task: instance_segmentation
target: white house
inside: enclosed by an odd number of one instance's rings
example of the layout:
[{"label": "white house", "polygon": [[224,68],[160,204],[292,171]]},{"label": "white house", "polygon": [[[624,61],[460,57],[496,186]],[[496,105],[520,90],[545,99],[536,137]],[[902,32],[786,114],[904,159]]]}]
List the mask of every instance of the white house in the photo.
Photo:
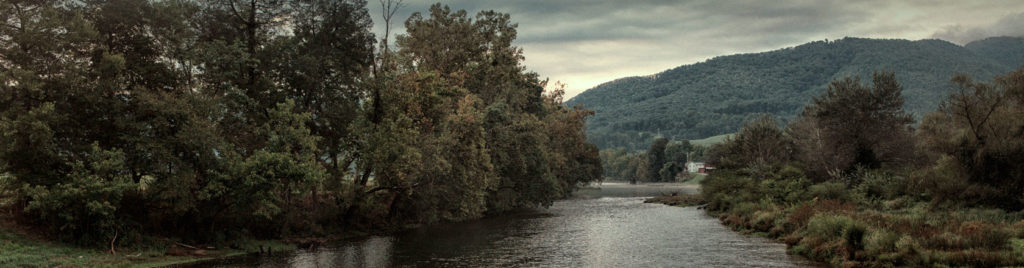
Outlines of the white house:
[{"label": "white house", "polygon": [[703,162],[687,162],[686,165],[687,172],[692,173],[694,173],[707,174],[709,170],[714,169],[714,167]]}]

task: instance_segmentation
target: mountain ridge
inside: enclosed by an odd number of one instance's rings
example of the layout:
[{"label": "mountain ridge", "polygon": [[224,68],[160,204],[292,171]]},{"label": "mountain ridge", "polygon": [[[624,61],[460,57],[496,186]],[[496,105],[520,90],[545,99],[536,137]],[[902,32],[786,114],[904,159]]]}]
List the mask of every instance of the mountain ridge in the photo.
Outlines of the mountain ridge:
[{"label": "mountain ridge", "polygon": [[905,108],[918,117],[936,108],[952,87],[949,81],[954,74],[963,73],[980,80],[987,80],[1015,69],[1024,63],[1024,37],[997,37],[972,42],[962,46],[941,40],[929,39],[913,41],[901,39],[873,39],[848,37],[832,41],[817,41],[771,51],[718,56],[702,62],[678,66],[652,75],[617,78],[585,91],[567,101],[569,105],[581,104],[597,113],[587,121],[589,140],[602,148],[625,147],[631,149],[644,149],[655,136],[663,136],[673,139],[696,139],[734,132],[746,121],[765,113],[780,117],[784,122],[795,117],[807,102],[824,91],[830,81],[846,77],[859,77],[862,83],[870,83],[872,71],[892,71],[904,86]]}]

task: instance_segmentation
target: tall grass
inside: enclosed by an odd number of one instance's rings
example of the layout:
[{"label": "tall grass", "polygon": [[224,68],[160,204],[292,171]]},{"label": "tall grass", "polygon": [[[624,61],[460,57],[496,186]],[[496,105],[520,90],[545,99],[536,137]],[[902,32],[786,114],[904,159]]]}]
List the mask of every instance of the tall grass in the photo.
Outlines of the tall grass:
[{"label": "tall grass", "polygon": [[[1024,266],[1024,213],[991,208],[958,206],[935,202],[928,196],[913,196],[908,177],[873,173],[860,174],[846,182],[826,182],[795,190],[787,189],[786,195],[800,197],[793,200],[780,199],[778,186],[793,182],[794,178],[775,177],[771,182],[757,182],[740,172],[727,171],[714,174],[703,182],[703,194],[709,203],[709,213],[716,216],[729,226],[742,232],[757,233],[782,240],[790,246],[790,252],[835,265],[851,267],[908,266]],[[895,189],[871,186],[860,186],[864,183],[878,183]]]}]

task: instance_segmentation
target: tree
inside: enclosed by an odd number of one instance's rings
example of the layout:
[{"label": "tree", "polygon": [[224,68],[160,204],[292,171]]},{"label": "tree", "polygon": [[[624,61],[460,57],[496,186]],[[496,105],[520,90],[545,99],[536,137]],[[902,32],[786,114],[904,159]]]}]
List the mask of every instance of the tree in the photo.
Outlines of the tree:
[{"label": "tree", "polygon": [[680,173],[686,170],[685,168],[685,164],[681,164],[676,162],[667,162],[661,170],[659,170],[660,181],[669,182],[675,182]]},{"label": "tree", "polygon": [[[320,233],[325,227],[371,227],[463,220],[522,207],[547,206],[585,184],[601,179],[602,164],[595,146],[586,142],[585,123],[592,111],[563,104],[563,85],[544,93],[547,82],[522,66],[522,50],[512,45],[517,28],[508,15],[490,11],[471,16],[434,4],[428,17],[418,14],[409,20],[394,55],[385,40],[376,56],[365,1],[359,0],[167,0],[125,0],[76,2],[15,0],[0,2],[0,155],[0,195],[25,224],[44,225],[61,238],[91,244],[118,245],[142,232],[200,242],[258,236],[266,238]],[[389,22],[395,11],[387,7],[384,14]]]},{"label": "tree", "polygon": [[961,75],[955,76],[952,80],[957,89],[940,106],[938,111],[927,116],[917,134],[921,146],[933,154],[932,159],[939,167],[943,158],[953,158],[957,161],[945,161],[945,168],[961,171],[971,186],[960,192],[962,198],[1008,209],[1018,209],[1024,205],[1018,194],[1024,187],[1024,171],[1017,163],[1024,160],[1024,103],[1019,94],[1024,91],[1024,68],[1006,75],[998,77],[991,83],[974,82],[971,78]]},{"label": "tree", "polygon": [[789,139],[784,136],[784,132],[779,128],[778,124],[774,118],[768,115],[764,115],[757,120],[747,123],[737,134],[735,140],[741,148],[742,155],[747,159],[743,160],[749,165],[759,164],[776,165],[784,163],[789,160],[791,153],[791,148]]},{"label": "tree", "polygon": [[684,165],[689,161],[688,157],[689,153],[693,150],[693,145],[687,140],[681,140],[683,141],[673,142],[670,143],[666,146],[665,151],[666,163],[671,163],[673,162]]},{"label": "tree", "polygon": [[906,163],[912,159],[913,151],[910,138],[912,117],[903,110],[902,88],[892,73],[874,73],[873,88],[862,85],[859,80],[849,78],[833,81],[824,94],[813,99],[787,131],[794,138],[799,154],[799,159],[808,164],[812,177],[820,180],[826,178],[830,172],[851,172],[855,167],[878,168],[883,165],[892,166]]},{"label": "tree", "polygon": [[[485,114],[483,119],[486,142],[484,143],[498,178],[495,187],[489,189],[487,205],[491,213],[527,206],[548,206],[556,199],[568,195],[580,184],[600,179],[600,164],[597,154],[597,149],[588,144],[582,131],[584,119],[593,112],[578,108],[567,108],[562,102],[562,91],[555,89],[546,95],[542,94],[547,81],[541,81],[535,73],[525,71],[521,49],[511,45],[516,36],[516,25],[511,22],[508,15],[489,11],[480,12],[473,19],[464,11],[453,11],[446,6],[436,4],[431,6],[427,14],[414,13],[406,22],[407,33],[397,37],[400,72],[437,74],[437,80],[464,91],[439,92],[439,96],[475,96]],[[450,109],[416,111],[425,115],[444,114]]]},{"label": "tree", "polygon": [[634,159],[630,161],[628,171],[632,171],[632,174],[628,174],[629,178],[631,184],[635,184],[642,179],[646,179],[650,177],[649,172],[649,165],[648,163],[649,159],[645,153],[635,155],[637,156]]},{"label": "tree", "polygon": [[709,153],[709,162],[717,168],[724,169],[744,169],[752,171],[777,168],[791,159],[792,151],[791,141],[779,127],[774,118],[768,115],[764,115],[756,120],[749,121],[742,127],[738,133],[728,138],[723,142],[712,146]]},{"label": "tree", "polygon": [[654,140],[646,154],[648,158],[647,162],[646,173],[647,175],[646,180],[654,182],[661,181],[660,171],[666,163],[666,159],[665,150],[668,143],[669,142],[667,138],[662,137]]},{"label": "tree", "polygon": [[278,44],[280,62],[274,69],[275,80],[286,82],[281,89],[285,98],[294,99],[299,110],[314,115],[308,125],[313,135],[323,137],[317,147],[322,157],[321,164],[325,166],[335,180],[341,180],[348,168],[346,163],[353,161],[349,158],[354,149],[356,135],[352,133],[350,127],[358,116],[359,103],[366,92],[362,83],[372,63],[374,36],[370,31],[372,22],[365,8],[365,1],[353,0],[319,0],[315,1],[300,1],[294,4],[297,13],[303,15],[294,17],[293,34],[284,38]]}]

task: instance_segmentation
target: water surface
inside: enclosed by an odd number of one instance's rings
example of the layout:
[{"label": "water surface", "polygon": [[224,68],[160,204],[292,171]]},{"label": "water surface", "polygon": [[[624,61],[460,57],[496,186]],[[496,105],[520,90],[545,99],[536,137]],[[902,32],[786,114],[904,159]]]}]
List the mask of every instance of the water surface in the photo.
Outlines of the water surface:
[{"label": "water surface", "polygon": [[252,256],[219,260],[201,266],[230,267],[398,267],[418,266],[441,267],[717,267],[802,267],[815,265],[803,258],[787,255],[784,245],[765,238],[743,235],[732,231],[694,207],[683,208],[643,203],[643,196],[674,192],[693,193],[697,188],[677,184],[657,185],[606,184],[581,190],[577,198],[557,202],[548,209],[527,210],[510,215],[452,224],[443,224],[409,231],[390,236],[380,236],[345,242],[312,250],[301,250],[277,256]]}]

